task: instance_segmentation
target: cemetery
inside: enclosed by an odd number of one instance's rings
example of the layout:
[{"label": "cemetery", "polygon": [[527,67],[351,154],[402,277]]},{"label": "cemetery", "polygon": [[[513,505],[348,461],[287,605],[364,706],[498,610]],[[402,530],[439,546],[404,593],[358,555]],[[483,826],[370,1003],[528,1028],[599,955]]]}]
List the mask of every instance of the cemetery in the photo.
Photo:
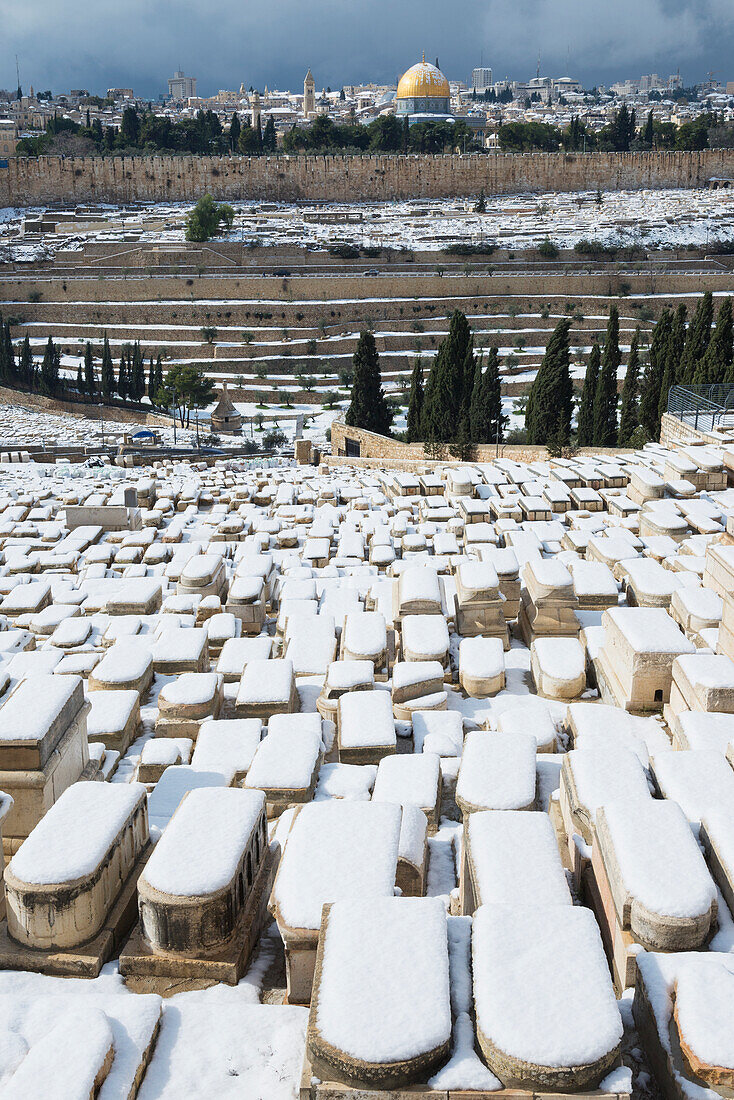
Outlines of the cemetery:
[{"label": "cemetery", "polygon": [[651,445],[617,454],[497,456],[492,462],[363,464],[335,456],[316,465],[193,455],[134,467],[32,461],[0,465],[0,1058],[0,1094],[85,1096],[107,1100],[217,1094],[285,1100],[480,1100],[555,1100],[562,1095],[609,1100],[713,1100],[734,1090],[734,453],[727,444]]}]

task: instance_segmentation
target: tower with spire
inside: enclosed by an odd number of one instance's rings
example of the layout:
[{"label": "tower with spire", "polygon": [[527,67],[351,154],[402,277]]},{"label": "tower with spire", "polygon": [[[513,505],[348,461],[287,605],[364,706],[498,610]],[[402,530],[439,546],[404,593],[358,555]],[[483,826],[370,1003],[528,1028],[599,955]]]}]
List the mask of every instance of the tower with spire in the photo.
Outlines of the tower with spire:
[{"label": "tower with spire", "polygon": [[250,97],[251,109],[251,124],[253,129],[257,131],[261,122],[261,104],[259,92],[255,90]]},{"label": "tower with spire", "polygon": [[315,111],[315,84],[313,76],[309,68],[304,81],[303,114],[305,118],[309,118]]}]

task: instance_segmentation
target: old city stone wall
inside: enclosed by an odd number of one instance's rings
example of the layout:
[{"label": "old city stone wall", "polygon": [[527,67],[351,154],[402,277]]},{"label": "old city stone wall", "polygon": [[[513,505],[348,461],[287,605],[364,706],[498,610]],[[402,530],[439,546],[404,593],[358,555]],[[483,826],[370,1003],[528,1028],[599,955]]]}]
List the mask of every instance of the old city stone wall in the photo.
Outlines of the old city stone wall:
[{"label": "old city stone wall", "polygon": [[487,194],[569,190],[701,187],[712,177],[734,177],[734,150],[706,150],[693,152],[502,154],[464,156],[246,157],[70,157],[10,158],[7,168],[0,169],[0,207],[53,203],[194,200],[207,191],[220,199],[367,201],[475,195],[483,188]]}]

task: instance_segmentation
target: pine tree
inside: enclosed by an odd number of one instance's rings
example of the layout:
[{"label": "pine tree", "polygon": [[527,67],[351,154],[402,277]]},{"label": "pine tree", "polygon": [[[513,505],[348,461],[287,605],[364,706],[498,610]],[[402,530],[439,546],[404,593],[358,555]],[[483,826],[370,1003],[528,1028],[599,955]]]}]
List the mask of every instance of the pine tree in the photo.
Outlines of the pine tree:
[{"label": "pine tree", "polygon": [[622,398],[618,442],[619,447],[629,447],[632,435],[639,423],[638,399],[639,371],[639,339],[640,331],[638,327],[632,338],[629,357],[622,392]]},{"label": "pine tree", "polygon": [[594,341],[587,365],[578,413],[577,442],[579,447],[591,447],[594,441],[593,432],[593,423],[594,403],[598,385],[599,373],[601,358],[601,352],[598,342]]},{"label": "pine tree", "polygon": [[684,385],[692,384],[697,365],[704,356],[708,346],[713,318],[713,298],[711,292],[707,291],[700,300],[688,329],[680,367],[679,382]]},{"label": "pine tree", "polygon": [[422,426],[424,440],[431,442],[449,442],[457,438],[462,419],[466,419],[468,428],[469,409],[474,379],[473,339],[465,315],[458,310],[451,315],[448,335],[441,343],[430,371],[425,390],[423,420]]},{"label": "pine tree", "polygon": [[639,412],[639,422],[649,440],[658,439],[660,430],[659,401],[665,368],[667,346],[673,324],[673,316],[670,310],[666,308],[655,326],[652,335],[648,364],[643,379]]},{"label": "pine tree", "polygon": [[85,347],[84,360],[84,368],[85,390],[88,395],[94,396],[96,388],[95,379],[93,354],[90,342],[87,342]]},{"label": "pine tree", "polygon": [[705,354],[699,365],[702,369],[702,382],[709,385],[723,382],[732,363],[734,349],[733,346],[734,330],[732,314],[732,298],[726,297],[720,306],[714,331]]},{"label": "pine tree", "polygon": [[562,439],[566,444],[570,437],[570,432],[573,402],[573,389],[570,375],[569,354],[569,334],[571,320],[565,317],[557,325],[549,340],[538,372],[530,390],[525,420],[529,444],[545,445],[552,437]]},{"label": "pine tree", "polygon": [[613,447],[617,442],[617,373],[621,360],[619,345],[619,315],[617,305],[612,305],[610,309],[598,383],[595,396],[593,414],[593,444],[599,447]]},{"label": "pine tree", "polygon": [[350,405],[347,411],[345,419],[346,424],[384,435],[389,434],[392,414],[382,389],[379,358],[373,334],[364,330],[360,335],[353,359],[354,375]]},{"label": "pine tree", "polygon": [[115,389],[114,370],[108,337],[105,332],[104,338],[101,368],[101,389],[104,400],[108,401],[111,397]]},{"label": "pine tree", "polygon": [[412,371],[407,416],[407,442],[416,442],[422,439],[421,426],[424,398],[423,377],[423,369],[421,359],[417,358]]}]

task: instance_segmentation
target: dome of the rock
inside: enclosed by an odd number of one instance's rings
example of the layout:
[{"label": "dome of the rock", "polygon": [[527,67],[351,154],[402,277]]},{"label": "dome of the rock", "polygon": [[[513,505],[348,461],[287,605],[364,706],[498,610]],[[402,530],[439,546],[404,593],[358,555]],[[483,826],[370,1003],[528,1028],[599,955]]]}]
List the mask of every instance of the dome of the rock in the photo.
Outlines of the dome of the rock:
[{"label": "dome of the rock", "polygon": [[395,99],[395,111],[399,115],[441,117],[450,115],[450,89],[448,81],[440,70],[435,66],[424,60],[414,65],[405,72],[399,82]]}]

